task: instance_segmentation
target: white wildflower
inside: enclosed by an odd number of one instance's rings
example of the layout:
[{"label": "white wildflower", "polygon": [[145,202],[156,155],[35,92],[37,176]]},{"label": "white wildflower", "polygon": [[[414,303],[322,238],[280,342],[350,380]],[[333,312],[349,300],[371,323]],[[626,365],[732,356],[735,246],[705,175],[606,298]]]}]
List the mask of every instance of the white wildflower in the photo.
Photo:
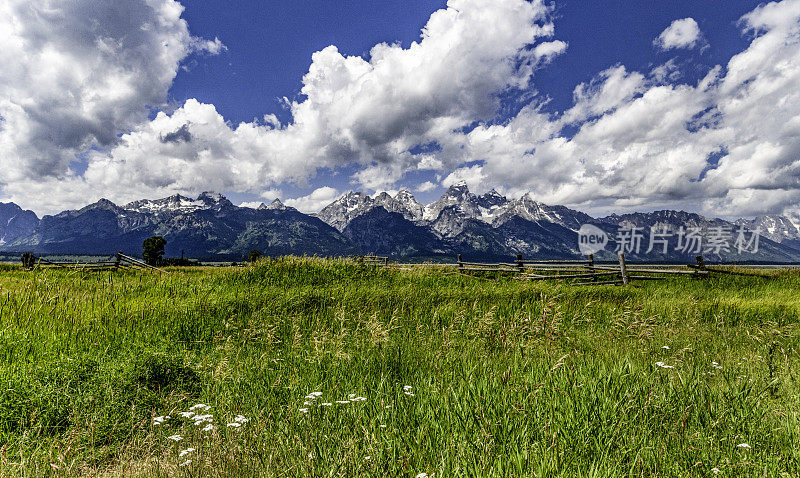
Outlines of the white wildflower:
[{"label": "white wildflower", "polygon": [[388,405],[387,405],[383,408],[387,409],[391,409],[392,407],[392,405],[390,404]]},{"label": "white wildflower", "polygon": [[153,425],[156,426],[162,425],[164,423],[171,418],[168,416],[160,416],[158,417],[153,418]]},{"label": "white wildflower", "polygon": [[184,450],[182,450],[179,454],[179,458],[181,458],[190,453],[194,452],[196,450],[193,448],[188,448]]},{"label": "white wildflower", "polygon": [[322,403],[321,402],[320,406],[324,406],[328,407],[332,406],[332,403],[326,402]]},{"label": "white wildflower", "polygon": [[302,404],[305,406],[312,406],[313,404],[313,402],[306,401]]},{"label": "white wildflower", "polygon": [[661,348],[665,350],[669,350],[670,348],[670,347],[666,345],[661,347]]},{"label": "white wildflower", "polygon": [[227,427],[237,428],[241,427],[241,424],[237,422],[227,423]]},{"label": "white wildflower", "polygon": [[302,413],[308,413],[308,408],[299,408],[298,410]]},{"label": "white wildflower", "polygon": [[250,420],[246,418],[242,415],[238,415],[234,418],[234,422],[235,421],[242,424],[249,422]]},{"label": "white wildflower", "polygon": [[415,478],[428,478],[428,474],[424,472],[423,473],[419,473]]},{"label": "white wildflower", "polygon": [[167,439],[178,442],[179,441],[180,441],[183,439],[181,435],[176,434],[168,437],[167,438]]},{"label": "white wildflower", "polygon": [[201,431],[206,432],[212,431],[214,430],[214,426],[211,424],[209,424],[202,428]]},{"label": "white wildflower", "polygon": [[185,412],[180,412],[179,415],[184,418],[190,419],[191,418],[195,415],[195,413],[191,411],[187,411]]},{"label": "white wildflower", "polygon": [[741,443],[737,445],[736,444],[737,448],[746,449],[751,449],[751,446],[747,443]]},{"label": "white wildflower", "polygon": [[193,405],[189,410],[191,411],[198,410],[209,410],[211,407],[205,404],[200,403],[200,404]]},{"label": "white wildflower", "polygon": [[203,424],[207,422],[213,422],[213,415],[208,414],[206,415],[198,415],[194,416],[193,420],[195,425],[197,426],[201,426]]},{"label": "white wildflower", "polygon": [[356,395],[356,394],[349,394],[348,397],[348,399],[352,399],[357,396]]},{"label": "white wildflower", "polygon": [[382,425],[381,423],[380,428],[387,428],[387,425],[383,424]]},{"label": "white wildflower", "polygon": [[410,391],[413,387],[409,385],[406,385],[402,388],[406,391]]},{"label": "white wildflower", "polygon": [[675,366],[667,365],[663,362],[656,362],[655,365],[662,368],[667,369],[673,369],[674,367]]},{"label": "white wildflower", "polygon": [[365,401],[366,399],[365,397],[357,396],[359,397],[354,397],[350,398],[350,401],[353,402]]},{"label": "white wildflower", "polygon": [[348,400],[337,400],[336,403],[339,404],[348,404],[351,402]]},{"label": "white wildflower", "polygon": [[714,475],[721,473],[721,470],[719,468],[715,467],[710,470]]},{"label": "white wildflower", "polygon": [[185,461],[178,466],[183,467],[190,465],[192,461],[191,460],[187,460]]},{"label": "white wildflower", "polygon": [[410,397],[414,397],[415,395],[414,393],[407,391],[405,392],[404,393],[404,394]]},{"label": "white wildflower", "polygon": [[372,457],[368,455],[364,457],[365,462],[366,461],[369,461],[371,458]]}]

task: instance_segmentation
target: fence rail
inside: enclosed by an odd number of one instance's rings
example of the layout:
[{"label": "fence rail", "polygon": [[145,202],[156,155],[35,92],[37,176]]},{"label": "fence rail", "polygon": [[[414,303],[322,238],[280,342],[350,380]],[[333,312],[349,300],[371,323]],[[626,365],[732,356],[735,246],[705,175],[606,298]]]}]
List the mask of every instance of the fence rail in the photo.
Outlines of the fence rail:
[{"label": "fence rail", "polygon": [[545,280],[568,280],[577,285],[608,285],[612,284],[627,285],[633,281],[663,280],[670,274],[700,278],[717,271],[706,267],[701,256],[697,256],[697,264],[690,264],[686,266],[662,266],[629,264],[622,253],[618,254],[619,265],[596,264],[592,254],[585,260],[524,260],[520,254],[514,263],[484,263],[464,261],[459,253],[456,265],[458,271],[463,273],[484,272],[515,273],[518,280],[540,281]]},{"label": "fence rail", "polygon": [[23,254],[21,259],[23,268],[30,270],[35,269],[67,269],[71,270],[96,272],[105,271],[130,270],[142,270],[158,272],[166,272],[165,270],[149,265],[144,262],[119,252],[111,259],[85,262],[57,261],[52,261],[34,255],[29,253]]}]

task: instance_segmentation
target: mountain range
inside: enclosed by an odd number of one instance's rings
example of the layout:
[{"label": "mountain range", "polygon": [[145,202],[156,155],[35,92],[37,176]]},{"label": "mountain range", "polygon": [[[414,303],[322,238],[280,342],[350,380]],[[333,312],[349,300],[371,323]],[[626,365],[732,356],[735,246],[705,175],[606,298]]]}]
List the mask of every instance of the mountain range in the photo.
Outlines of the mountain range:
[{"label": "mountain range", "polygon": [[[372,253],[400,258],[451,259],[457,254],[474,259],[510,258],[520,254],[527,258],[552,259],[580,257],[577,234],[583,224],[593,224],[607,233],[610,244],[596,257],[612,260],[619,228],[636,228],[640,249],[627,251],[631,260],[692,261],[697,252],[678,236],[682,229],[696,228],[706,237],[726,230],[729,246],[700,251],[711,260],[730,262],[800,262],[800,220],[788,216],[767,216],[729,221],[704,217],[694,213],[667,210],[596,218],[564,206],[542,204],[529,194],[510,200],[494,190],[476,196],[462,183],[451,186],[438,200],[424,206],[406,189],[393,195],[383,192],[374,197],[358,192],[349,192],[314,214],[305,214],[276,200],[255,208],[236,206],[221,194],[206,192],[195,198],[177,195],[155,200],[139,200],[121,206],[104,199],[79,209],[41,217],[12,203],[0,203],[0,251],[45,254],[112,254],[119,250],[136,254],[147,237],[161,234],[167,241],[167,256],[185,255],[205,259],[241,259],[255,248],[267,255],[298,254],[332,256]],[[758,253],[740,252],[733,242],[740,228],[760,231]],[[654,236],[651,246],[651,227],[668,234]]]}]

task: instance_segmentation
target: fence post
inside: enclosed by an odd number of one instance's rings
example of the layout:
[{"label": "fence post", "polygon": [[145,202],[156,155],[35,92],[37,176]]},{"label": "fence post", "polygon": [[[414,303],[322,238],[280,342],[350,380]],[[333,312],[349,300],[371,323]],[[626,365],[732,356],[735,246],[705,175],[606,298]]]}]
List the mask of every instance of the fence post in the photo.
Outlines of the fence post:
[{"label": "fence post", "polygon": [[463,266],[462,255],[460,254],[458,254],[457,259],[458,263],[458,267],[459,269],[463,269],[464,265]]},{"label": "fence post", "polygon": [[704,261],[702,255],[695,256],[697,261],[698,269],[703,270],[705,269],[705,266]]},{"label": "fence post", "polygon": [[117,255],[116,256],[114,270],[118,270],[120,266],[121,260],[122,251],[118,251]]},{"label": "fence post", "polygon": [[522,256],[521,254],[517,254],[517,265],[520,273],[524,273],[524,264],[522,260]]},{"label": "fence post", "polygon": [[696,258],[697,264],[697,268],[695,273],[692,277],[700,278],[701,276],[700,271],[702,271],[706,270],[705,264],[702,255],[697,255]]},{"label": "fence post", "polygon": [[[591,274],[595,274],[594,261],[594,259],[593,254],[589,254],[588,257],[588,267],[589,271]],[[591,279],[593,282],[597,281],[597,277],[593,275]]]},{"label": "fence post", "polygon": [[629,285],[629,279],[626,262],[624,255],[624,253],[619,253],[618,258],[619,258],[620,270],[622,278],[623,285]]},{"label": "fence post", "polygon": [[23,253],[21,259],[23,268],[26,269],[32,269],[35,267],[36,257],[31,253]]}]

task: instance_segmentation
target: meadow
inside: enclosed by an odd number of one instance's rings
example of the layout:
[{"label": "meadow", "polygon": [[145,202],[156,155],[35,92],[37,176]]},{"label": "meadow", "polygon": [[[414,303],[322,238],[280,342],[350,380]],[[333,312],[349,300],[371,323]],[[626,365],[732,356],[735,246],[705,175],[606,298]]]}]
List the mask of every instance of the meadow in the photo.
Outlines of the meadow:
[{"label": "meadow", "polygon": [[173,269],[167,274],[123,272],[24,271],[11,265],[0,268],[0,476],[567,476],[571,477],[686,476],[800,476],[800,357],[798,353],[800,310],[800,275],[793,271],[775,272],[771,278],[724,276],[637,283],[637,287],[585,286],[516,280],[510,277],[477,278],[434,266],[402,271],[360,265],[344,260],[286,258],[261,260],[254,267]]}]

